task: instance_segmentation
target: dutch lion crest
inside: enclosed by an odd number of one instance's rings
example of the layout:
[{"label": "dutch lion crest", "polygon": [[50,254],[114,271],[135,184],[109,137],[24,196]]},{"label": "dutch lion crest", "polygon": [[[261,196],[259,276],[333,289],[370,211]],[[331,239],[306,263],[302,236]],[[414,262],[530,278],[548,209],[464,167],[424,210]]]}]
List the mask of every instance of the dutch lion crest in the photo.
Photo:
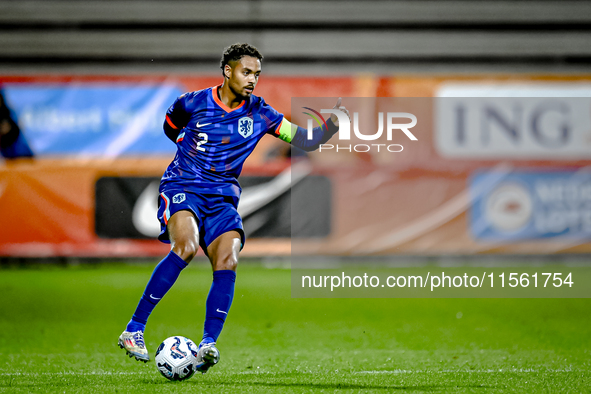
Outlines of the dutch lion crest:
[{"label": "dutch lion crest", "polygon": [[253,132],[253,121],[251,118],[247,117],[243,117],[239,119],[238,126],[238,131],[241,136],[245,138],[249,137]]},{"label": "dutch lion crest", "polygon": [[173,199],[173,203],[182,203],[184,200],[185,202],[186,197],[185,193],[179,193],[175,195],[174,195]]}]

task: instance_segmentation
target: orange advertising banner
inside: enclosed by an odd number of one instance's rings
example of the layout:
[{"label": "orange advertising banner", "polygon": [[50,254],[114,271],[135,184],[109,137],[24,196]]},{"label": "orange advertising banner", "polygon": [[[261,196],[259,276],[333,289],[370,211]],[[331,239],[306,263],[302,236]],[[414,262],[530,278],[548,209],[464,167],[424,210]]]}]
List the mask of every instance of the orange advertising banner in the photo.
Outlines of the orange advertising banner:
[{"label": "orange advertising banner", "polygon": [[[250,237],[242,254],[252,256],[302,254],[344,255],[441,255],[591,253],[591,180],[587,175],[591,160],[591,76],[539,76],[517,75],[460,77],[452,76],[388,76],[364,75],[336,77],[261,77],[256,94],[303,127],[306,120],[293,103],[292,97],[341,97],[350,111],[366,111],[372,96],[387,99],[371,103],[371,114],[386,112],[392,106],[414,114],[418,119],[415,144],[402,135],[403,154],[380,155],[360,145],[371,145],[365,141],[352,139],[351,148],[337,151],[336,147],[307,155],[308,168],[304,177],[319,176],[328,179],[322,192],[330,200],[327,233],[305,237]],[[42,257],[47,256],[129,257],[165,255],[169,247],[148,236],[131,238],[97,236],[97,181],[102,178],[159,178],[173,156],[65,157],[5,160],[0,166],[0,256]],[[218,76],[155,76],[1,76],[0,84],[121,84],[174,82],[187,91],[218,85]],[[246,163],[243,176],[276,178],[292,166],[284,141],[265,136]],[[362,130],[375,130],[375,121],[359,120]],[[291,222],[301,207],[292,201]],[[301,182],[293,166],[292,182]],[[330,144],[344,144],[333,137]]]}]

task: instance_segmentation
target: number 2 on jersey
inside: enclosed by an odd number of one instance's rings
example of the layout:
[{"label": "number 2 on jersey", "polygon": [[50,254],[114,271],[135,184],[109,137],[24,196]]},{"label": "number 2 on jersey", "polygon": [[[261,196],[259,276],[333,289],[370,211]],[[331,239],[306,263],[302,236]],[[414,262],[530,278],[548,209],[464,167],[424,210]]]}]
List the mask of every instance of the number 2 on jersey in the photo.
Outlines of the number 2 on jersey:
[{"label": "number 2 on jersey", "polygon": [[208,142],[208,136],[207,134],[203,132],[198,134],[198,137],[202,138],[201,140],[197,142],[196,149],[200,151],[204,152],[206,151],[204,147],[200,146]]}]

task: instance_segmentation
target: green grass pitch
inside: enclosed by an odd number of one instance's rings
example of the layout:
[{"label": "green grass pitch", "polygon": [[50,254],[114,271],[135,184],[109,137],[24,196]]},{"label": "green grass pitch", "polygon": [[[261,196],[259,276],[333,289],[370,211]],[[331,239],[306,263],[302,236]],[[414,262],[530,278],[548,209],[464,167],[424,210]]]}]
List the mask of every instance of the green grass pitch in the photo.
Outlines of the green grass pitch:
[{"label": "green grass pitch", "polygon": [[[129,359],[116,345],[117,337],[127,323],[154,265],[99,264],[90,266],[14,269],[0,269],[0,392],[70,392],[93,393],[126,392],[210,392],[214,393],[277,392],[301,393],[306,392],[418,392],[591,392],[591,299],[292,299],[290,295],[290,270],[268,269],[256,264],[244,264],[240,267],[234,302],[224,330],[218,342],[222,361],[205,375],[196,375],[186,382],[170,382],[161,377],[152,362],[145,364]],[[210,268],[201,260],[185,270],[169,294],[164,298],[151,317],[146,332],[146,340],[152,355],[160,341],[169,336],[181,334],[199,342],[202,331],[205,299],[211,279]]]}]

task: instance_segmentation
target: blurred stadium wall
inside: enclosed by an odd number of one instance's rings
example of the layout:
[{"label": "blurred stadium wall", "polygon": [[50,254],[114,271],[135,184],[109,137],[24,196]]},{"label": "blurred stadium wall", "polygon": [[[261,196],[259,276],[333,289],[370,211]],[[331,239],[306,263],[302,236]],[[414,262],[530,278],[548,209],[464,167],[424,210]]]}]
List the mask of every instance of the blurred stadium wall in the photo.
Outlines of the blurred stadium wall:
[{"label": "blurred stadium wall", "polygon": [[[591,249],[591,183],[587,169],[591,161],[591,3],[580,1],[232,1],[228,2],[152,1],[0,1],[0,84],[6,100],[37,157],[3,161],[0,167],[0,256],[25,257],[68,256],[99,257],[157,256],[166,253],[167,247],[155,240],[155,184],[174,154],[174,145],[162,135],[161,126],[165,110],[180,93],[221,83],[218,65],[223,48],[235,42],[251,42],[264,53],[263,73],[255,93],[290,118],[292,97],[364,97],[423,98],[420,145],[389,161],[365,152],[309,156],[312,166],[301,180],[288,172],[292,161],[281,142],[266,136],[248,160],[241,179],[248,202],[243,209],[249,239],[243,255],[285,255],[292,252],[291,234],[297,236],[299,252],[338,255],[446,255],[588,253]],[[440,97],[458,117],[472,110],[486,117],[472,128],[446,127],[436,108]],[[547,108],[559,108],[546,121],[548,129],[535,122]],[[295,181],[292,194],[282,181],[287,177]],[[512,97],[508,100],[484,101],[477,97]],[[268,190],[270,197],[257,200],[257,190]],[[485,132],[493,136],[486,144],[482,138]],[[377,188],[377,194],[359,192]],[[356,205],[344,199],[353,195]]]}]

